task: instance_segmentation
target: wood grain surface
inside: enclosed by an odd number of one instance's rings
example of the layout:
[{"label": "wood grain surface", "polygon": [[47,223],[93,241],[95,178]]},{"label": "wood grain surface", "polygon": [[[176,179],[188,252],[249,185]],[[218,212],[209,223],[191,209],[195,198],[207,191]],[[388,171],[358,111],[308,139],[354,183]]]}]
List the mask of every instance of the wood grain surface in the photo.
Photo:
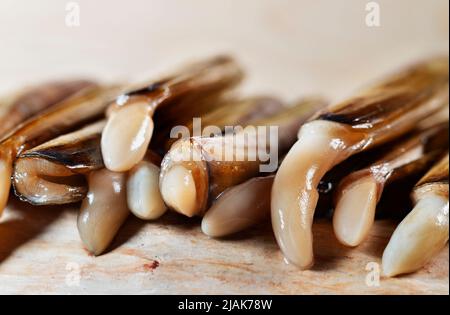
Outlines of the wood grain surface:
[{"label": "wood grain surface", "polygon": [[170,213],[155,222],[145,222],[132,217],[123,226],[109,252],[99,257],[90,256],[81,244],[76,227],[77,208],[63,210],[50,207],[28,207],[13,199],[0,222],[0,293],[41,294],[202,294],[449,294],[449,254],[448,247],[424,269],[414,274],[393,279],[381,279],[379,286],[366,286],[366,265],[371,262],[379,263],[382,253],[396,222],[378,221],[374,227],[368,240],[356,249],[345,248],[336,241],[329,221],[320,220],[314,225],[316,263],[313,270],[301,271],[284,263],[268,223],[230,238],[222,240],[211,239],[201,233],[198,219],[189,219]]}]

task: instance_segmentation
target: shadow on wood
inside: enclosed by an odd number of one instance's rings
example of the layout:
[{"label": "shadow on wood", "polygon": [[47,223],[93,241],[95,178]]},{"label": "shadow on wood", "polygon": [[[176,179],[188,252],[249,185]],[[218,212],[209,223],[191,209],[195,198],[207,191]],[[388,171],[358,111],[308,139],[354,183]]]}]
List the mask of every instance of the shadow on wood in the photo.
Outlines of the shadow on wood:
[{"label": "shadow on wood", "polygon": [[61,210],[57,209],[57,207],[50,206],[34,207],[22,202],[11,196],[8,206],[8,208],[0,222],[0,264],[10,256],[14,251],[27,242],[38,236],[40,234],[62,214]]}]

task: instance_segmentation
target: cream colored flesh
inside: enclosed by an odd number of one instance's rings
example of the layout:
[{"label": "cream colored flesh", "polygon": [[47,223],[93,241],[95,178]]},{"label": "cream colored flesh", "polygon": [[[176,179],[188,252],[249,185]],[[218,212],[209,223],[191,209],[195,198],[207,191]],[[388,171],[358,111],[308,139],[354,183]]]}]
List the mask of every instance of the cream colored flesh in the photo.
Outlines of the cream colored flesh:
[{"label": "cream colored flesh", "polygon": [[163,215],[166,212],[167,208],[162,198],[159,188],[159,177],[160,171],[159,167],[147,161],[140,161],[130,172],[127,181],[127,196],[128,206],[133,214],[142,219],[147,220],[151,220],[156,219]]},{"label": "cream colored flesh", "polygon": [[333,226],[335,234],[338,240],[345,245],[350,246],[357,246],[366,238],[375,219],[375,211],[378,199],[378,185],[375,179],[370,174],[354,182],[340,192],[339,200],[334,211],[333,220]]},{"label": "cream colored flesh", "polygon": [[228,189],[219,196],[205,215],[202,220],[201,227],[204,234],[213,237],[223,237],[246,229],[260,222],[265,218],[269,217],[270,213],[270,192],[274,176],[260,177],[251,179],[241,184]]},{"label": "cream colored flesh", "polygon": [[449,206],[448,197],[429,193],[420,199],[414,208],[404,219],[395,230],[383,254],[382,261],[382,269],[385,276],[391,277],[402,274],[414,272],[422,267],[427,263],[440,251],[444,248],[449,238]]},{"label": "cream colored flesh", "polygon": [[90,173],[88,179],[89,191],[85,199],[83,200],[78,218],[78,229],[80,237],[88,251],[95,255],[99,255],[103,253],[111,243],[119,229],[125,221],[130,212],[127,205],[126,190],[126,174],[113,172],[106,169],[101,170]]},{"label": "cream colored flesh", "polygon": [[102,134],[101,145],[103,158],[105,165],[109,170],[119,172],[128,171],[143,159],[147,150],[153,131],[154,124],[151,115],[151,110],[149,104],[144,101],[131,104],[120,108],[109,116],[105,127]]},{"label": "cream colored flesh", "polygon": [[163,199],[167,205],[182,214],[191,217],[197,214],[197,203],[196,205],[197,195],[194,179],[190,170],[180,165],[176,165],[169,170],[161,179],[161,192]]},{"label": "cream colored flesh", "polygon": [[271,212],[273,230],[278,243],[287,261],[302,269],[310,268],[314,263],[313,251],[312,222],[318,199],[318,193],[316,188],[320,180],[328,170],[348,157],[349,152],[357,150],[357,146],[364,145],[364,135],[351,131],[341,124],[317,120],[303,126],[299,134],[299,139],[294,145],[284,159],[276,175],[272,189]]}]

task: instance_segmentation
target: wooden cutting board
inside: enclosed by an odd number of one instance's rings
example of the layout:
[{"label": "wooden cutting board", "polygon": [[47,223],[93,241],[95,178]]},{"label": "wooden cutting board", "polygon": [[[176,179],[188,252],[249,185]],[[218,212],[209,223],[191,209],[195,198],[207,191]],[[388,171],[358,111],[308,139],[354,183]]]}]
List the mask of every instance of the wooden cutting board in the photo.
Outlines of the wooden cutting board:
[{"label": "wooden cutting board", "polygon": [[316,261],[314,270],[300,271],[284,263],[271,231],[270,224],[265,224],[225,240],[211,239],[201,233],[198,219],[187,219],[171,213],[156,222],[145,222],[131,217],[120,231],[109,252],[99,257],[91,257],[83,247],[79,239],[76,226],[77,210],[46,207],[31,208],[13,199],[0,222],[0,293],[40,294],[97,294],[101,293],[148,294],[431,294],[449,294],[449,252],[448,247],[431,263],[418,273],[393,279],[381,279],[378,286],[368,286],[365,280],[372,275],[365,269],[369,262],[379,263],[382,252],[395,226],[394,222],[380,220],[376,223],[368,240],[357,249],[348,249],[337,243],[328,220],[320,220],[314,225]]}]

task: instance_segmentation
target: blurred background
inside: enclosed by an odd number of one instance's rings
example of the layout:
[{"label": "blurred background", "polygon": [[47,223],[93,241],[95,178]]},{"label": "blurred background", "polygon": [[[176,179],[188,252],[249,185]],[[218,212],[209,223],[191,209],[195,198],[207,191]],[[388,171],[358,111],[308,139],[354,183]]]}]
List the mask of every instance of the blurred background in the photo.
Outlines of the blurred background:
[{"label": "blurred background", "polygon": [[[98,0],[44,0],[36,1],[14,0],[0,0],[0,93],[5,93],[21,86],[45,79],[72,76],[87,76],[109,81],[145,78],[189,60],[217,53],[230,53],[240,61],[248,73],[243,89],[245,93],[274,94],[292,100],[304,94],[323,94],[332,99],[340,98],[363,86],[375,78],[400,66],[431,55],[448,52],[449,39],[448,0],[379,0],[375,1],[357,0],[334,1],[330,0]],[[366,6],[371,1],[379,5],[379,26],[371,27],[366,24],[366,16],[374,11],[366,11]],[[74,14],[70,1],[79,6],[79,26],[66,26],[67,14]]]}]

